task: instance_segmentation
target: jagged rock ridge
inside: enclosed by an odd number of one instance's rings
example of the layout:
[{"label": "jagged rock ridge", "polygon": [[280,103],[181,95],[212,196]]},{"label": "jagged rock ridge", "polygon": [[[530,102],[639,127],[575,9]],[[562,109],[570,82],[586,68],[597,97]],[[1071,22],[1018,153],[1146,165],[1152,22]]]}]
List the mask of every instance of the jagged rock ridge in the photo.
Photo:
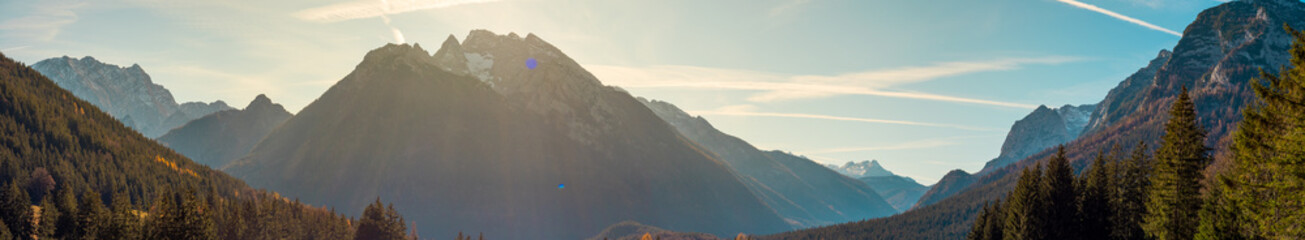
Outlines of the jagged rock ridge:
[{"label": "jagged rock ridge", "polygon": [[156,138],[170,130],[196,118],[215,112],[232,108],[220,100],[212,103],[192,102],[178,105],[170,92],[162,86],[153,83],[149,75],[137,64],[126,67],[103,63],[90,56],[79,58],[64,57],[47,59],[36,63],[32,67],[55,82],[59,86],[72,92],[75,96],[91,103],[147,137]]}]

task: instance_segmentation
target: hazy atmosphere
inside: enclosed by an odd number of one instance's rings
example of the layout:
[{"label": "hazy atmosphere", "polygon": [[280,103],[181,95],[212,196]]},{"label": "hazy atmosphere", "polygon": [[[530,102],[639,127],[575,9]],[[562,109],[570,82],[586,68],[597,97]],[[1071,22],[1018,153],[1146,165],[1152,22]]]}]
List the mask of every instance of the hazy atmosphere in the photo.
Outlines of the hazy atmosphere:
[{"label": "hazy atmosphere", "polygon": [[1039,105],[1089,104],[1100,101],[1110,88],[1155,57],[1159,50],[1171,48],[1199,11],[1222,2],[1173,0],[867,1],[795,0],[771,1],[661,1],[481,0],[445,1],[172,1],[126,0],[99,1],[45,0],[0,2],[0,52],[28,64],[53,56],[93,56],[102,62],[124,66],[139,64],[157,83],[171,90],[179,102],[221,100],[238,107],[262,92],[296,113],[351,70],[361,54],[384,43],[418,43],[432,51],[451,34],[462,40],[471,29],[538,35],[564,51],[607,85],[620,86],[637,96],[671,102],[694,115],[701,115],[723,132],[740,137],[762,149],[785,150],[825,164],[875,159],[895,172],[929,185],[953,168],[976,171],[996,155],[1011,124]]}]

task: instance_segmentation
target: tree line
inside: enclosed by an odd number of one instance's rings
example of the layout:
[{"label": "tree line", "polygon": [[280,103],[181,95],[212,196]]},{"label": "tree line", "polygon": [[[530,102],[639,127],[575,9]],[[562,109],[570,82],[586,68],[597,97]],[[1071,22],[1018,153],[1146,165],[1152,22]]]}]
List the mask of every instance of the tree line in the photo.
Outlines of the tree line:
[{"label": "tree line", "polygon": [[1150,157],[1146,144],[1140,143],[1125,157],[1116,145],[1111,151],[1100,151],[1092,163],[1076,177],[1064,154],[1064,146],[1060,147],[1056,155],[1023,170],[1014,189],[1002,200],[986,205],[977,216],[967,239],[975,240],[1008,239],[1147,239],[1170,240],[1203,239],[1219,240],[1250,239],[1305,239],[1305,33],[1285,26],[1294,39],[1290,53],[1290,64],[1274,74],[1263,71],[1252,87],[1259,101],[1246,108],[1231,147],[1233,165],[1230,170],[1215,174],[1207,180],[1203,171],[1212,161],[1206,141],[1205,130],[1199,127],[1194,105],[1185,86],[1172,104],[1159,148]]},{"label": "tree line", "polygon": [[[140,206],[131,205],[126,194],[100,195],[96,191],[84,190],[79,193],[69,188],[59,188],[50,194],[33,194],[25,189],[16,181],[3,181],[0,193],[0,239],[247,239],[346,239],[369,240],[418,240],[415,230],[408,234],[404,219],[392,205],[384,206],[379,200],[366,207],[361,218],[355,219],[336,213],[333,209],[317,208],[296,201],[290,201],[266,192],[259,192],[254,196],[238,199],[221,198],[216,194],[202,194],[191,189],[161,194],[148,204]],[[30,200],[36,195],[40,195],[35,206]],[[107,205],[102,201],[104,197],[111,199]]]},{"label": "tree line", "polygon": [[92,105],[73,96],[33,69],[0,54],[0,240],[17,239],[168,239],[181,240],[204,239],[417,239],[415,232],[407,233],[403,217],[391,206],[382,206],[379,200],[367,207],[359,220],[328,210],[281,197],[275,193],[251,188],[238,179],[196,163],[132,130]]}]

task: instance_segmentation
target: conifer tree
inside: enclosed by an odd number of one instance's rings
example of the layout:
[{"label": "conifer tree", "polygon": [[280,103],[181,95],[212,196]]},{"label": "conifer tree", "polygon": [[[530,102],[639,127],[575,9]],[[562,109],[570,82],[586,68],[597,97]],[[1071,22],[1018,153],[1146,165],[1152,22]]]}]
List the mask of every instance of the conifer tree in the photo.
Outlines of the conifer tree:
[{"label": "conifer tree", "polygon": [[1004,239],[1004,235],[1003,231],[1005,226],[1004,212],[1000,201],[997,201],[990,205],[986,203],[975,221],[975,223],[967,239],[972,240],[999,240]]},{"label": "conifer tree", "polygon": [[1116,181],[1116,185],[1111,200],[1114,216],[1112,221],[1113,225],[1111,235],[1116,239],[1141,239],[1146,235],[1141,227],[1146,210],[1147,196],[1147,187],[1149,189],[1152,160],[1147,153],[1149,148],[1145,142],[1140,142],[1134,146],[1128,158],[1118,163],[1119,173],[1120,178]]},{"label": "conifer tree", "polygon": [[1054,156],[1049,160],[1045,174],[1045,178],[1042,182],[1049,206],[1048,207],[1047,220],[1050,228],[1047,235],[1051,239],[1075,239],[1081,235],[1078,231],[1079,221],[1077,202],[1078,197],[1073,170],[1066,157],[1063,145],[1061,145]]},{"label": "conifer tree", "polygon": [[1192,239],[1198,225],[1198,215],[1201,205],[1200,192],[1203,168],[1210,160],[1207,154],[1209,148],[1204,145],[1205,134],[1198,124],[1193,103],[1185,86],[1170,110],[1170,117],[1166,125],[1161,147],[1157,151],[1155,168],[1152,177],[1147,205],[1147,213],[1143,227],[1149,236],[1159,240],[1179,240]]},{"label": "conifer tree", "polygon": [[[161,196],[156,206],[156,212],[151,214],[150,231],[145,238],[152,239],[173,239],[204,240],[217,238],[215,226],[211,216],[211,210],[196,195],[194,191],[189,189],[182,193],[166,193]],[[263,235],[275,237],[275,235]]]},{"label": "conifer tree", "polygon": [[0,221],[0,239],[14,239],[14,235],[9,231],[9,228],[4,222]]},{"label": "conifer tree", "polygon": [[1112,217],[1109,198],[1110,190],[1113,186],[1112,177],[1114,170],[1110,168],[1107,159],[1112,157],[1101,151],[1081,178],[1082,193],[1079,202],[1079,214],[1081,218],[1080,224],[1081,232],[1079,236],[1084,239],[1106,239],[1110,237]]},{"label": "conifer tree", "polygon": [[115,194],[110,205],[111,206],[104,233],[107,236],[114,236],[115,239],[137,239],[141,237],[140,227],[140,219],[133,214],[129,201],[124,193]]},{"label": "conifer tree", "polygon": [[55,205],[59,210],[59,214],[55,223],[55,234],[55,238],[72,239],[72,237],[77,230],[76,229],[79,225],[77,218],[79,211],[77,205],[77,199],[71,187],[63,186],[56,191],[55,200]]},{"label": "conifer tree", "polygon": [[72,229],[72,239],[93,239],[100,235],[105,226],[105,221],[107,214],[101,199],[100,194],[87,188],[82,195],[78,204],[79,208],[76,217],[76,225]]},{"label": "conifer tree", "polygon": [[1227,198],[1238,204],[1238,212],[1245,215],[1248,229],[1255,237],[1278,239],[1305,239],[1305,200],[1305,153],[1305,111],[1305,33],[1284,25],[1287,32],[1295,39],[1289,52],[1291,65],[1280,68],[1276,75],[1262,70],[1259,78],[1252,86],[1259,101],[1243,110],[1243,118],[1234,137],[1232,148],[1234,163],[1233,169],[1229,172]]},{"label": "conifer tree", "polygon": [[51,197],[46,197],[41,201],[40,208],[40,215],[39,226],[37,230],[37,236],[43,239],[52,239],[57,231],[56,224],[60,216],[60,212],[54,203],[54,199]]},{"label": "conifer tree", "polygon": [[15,236],[28,236],[31,232],[31,218],[32,214],[28,197],[25,191],[21,190],[16,183],[10,183],[3,186],[4,190],[0,190],[0,218],[8,227],[8,231]]},{"label": "conifer tree", "polygon": [[[359,221],[358,227],[356,231],[355,240],[400,240],[405,238],[405,222],[391,204],[387,209],[378,198],[375,202],[365,208],[363,215]],[[457,239],[462,239],[462,235],[460,231]]]},{"label": "conifer tree", "polygon": [[1236,208],[1237,204],[1231,201],[1235,200],[1226,197],[1225,193],[1226,189],[1227,179],[1217,177],[1215,182],[1206,193],[1200,213],[1200,222],[1197,232],[1194,237],[1200,240],[1241,240],[1250,238],[1241,226],[1246,220]]},{"label": "conifer tree", "polygon": [[1017,184],[1008,197],[1005,207],[1004,239],[1047,239],[1049,228],[1048,221],[1045,217],[1049,204],[1046,196],[1041,187],[1043,179],[1041,165],[1038,164],[1024,169],[1020,176]]}]

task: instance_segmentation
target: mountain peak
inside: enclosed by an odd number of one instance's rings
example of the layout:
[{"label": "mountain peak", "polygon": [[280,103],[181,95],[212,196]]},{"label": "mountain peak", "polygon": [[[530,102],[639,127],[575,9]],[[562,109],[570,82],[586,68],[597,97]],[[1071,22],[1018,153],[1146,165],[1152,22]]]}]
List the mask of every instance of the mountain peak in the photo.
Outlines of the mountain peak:
[{"label": "mountain peak", "polygon": [[455,35],[451,34],[449,34],[445,41],[441,44],[441,48],[437,51],[437,55],[441,52],[448,50],[456,49],[460,49],[461,45]]},{"label": "mountain peak", "polygon": [[273,112],[281,112],[288,113],[282,105],[274,103],[271,99],[264,94],[260,94],[254,98],[242,111],[256,111],[261,112],[269,110]]},{"label": "mountain peak", "polygon": [[830,165],[828,167],[842,174],[855,178],[870,177],[891,176],[896,175],[885,168],[876,160],[870,160],[859,162],[849,161],[842,166]]},{"label": "mountain peak", "polygon": [[1051,111],[1052,109],[1048,107],[1044,104],[1043,105],[1039,105],[1035,110],[1034,112],[1040,112],[1047,111]]},{"label": "mountain peak", "polygon": [[525,55],[538,54],[546,55],[549,57],[554,57],[562,55],[560,50],[533,33],[528,33],[525,39],[513,32],[503,35],[499,35],[487,30],[479,29],[470,31],[467,37],[462,43],[462,48],[474,52],[484,52],[485,50],[494,49],[507,48],[501,50],[509,50],[516,54],[527,54]]},{"label": "mountain peak", "polygon": [[437,65],[438,65],[445,70],[460,75],[467,75],[469,72],[468,63],[466,55],[457,39],[454,35],[450,34],[446,40],[442,44],[440,48],[433,56]]},{"label": "mountain peak", "polygon": [[85,56],[79,59],[77,58],[71,58],[65,55],[63,58],[66,59],[76,60],[79,61],[91,63],[103,63],[91,56]]},{"label": "mountain peak", "polygon": [[245,108],[251,108],[257,106],[264,106],[273,104],[271,100],[264,94],[260,94],[255,97],[255,99]]},{"label": "mountain peak", "polygon": [[387,44],[379,48],[369,51],[364,58],[364,62],[385,60],[388,59],[407,58],[418,59],[429,58],[430,54],[418,45],[400,44],[387,43]]}]

